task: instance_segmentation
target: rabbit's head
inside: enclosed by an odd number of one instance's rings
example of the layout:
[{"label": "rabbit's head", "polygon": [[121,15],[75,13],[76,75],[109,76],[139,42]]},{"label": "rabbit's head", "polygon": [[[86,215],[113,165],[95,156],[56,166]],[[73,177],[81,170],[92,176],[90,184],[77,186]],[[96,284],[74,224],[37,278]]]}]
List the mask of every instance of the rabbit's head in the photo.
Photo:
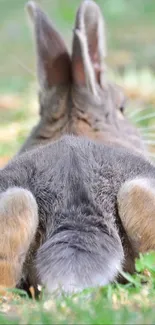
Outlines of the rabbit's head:
[{"label": "rabbit's head", "polygon": [[36,44],[37,64],[37,69],[40,89],[39,94],[41,120],[44,126],[41,131],[40,137],[47,142],[56,139],[66,132],[85,136],[99,141],[131,147],[137,150],[143,150],[144,146],[137,130],[128,121],[124,114],[125,97],[121,88],[117,85],[108,81],[107,77],[105,60],[106,56],[106,46],[104,21],[100,9],[97,4],[90,0],[84,0],[80,6],[76,16],[75,25],[73,33],[72,55],[69,55],[63,40],[52,24],[49,19],[35,3],[30,1],[27,6],[30,15],[33,23]]}]

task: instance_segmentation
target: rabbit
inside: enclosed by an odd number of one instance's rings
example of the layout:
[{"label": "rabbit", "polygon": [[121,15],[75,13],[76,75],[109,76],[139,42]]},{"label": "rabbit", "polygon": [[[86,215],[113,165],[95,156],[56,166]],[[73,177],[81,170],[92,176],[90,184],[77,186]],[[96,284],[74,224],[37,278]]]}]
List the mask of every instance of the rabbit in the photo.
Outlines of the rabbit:
[{"label": "rabbit", "polygon": [[139,251],[146,251],[154,248],[154,222],[149,202],[154,206],[154,166],[148,157],[147,151],[137,129],[132,126],[124,116],[124,96],[119,87],[106,80],[104,23],[99,7],[92,1],[87,0],[82,3],[77,13],[74,31],[72,57],[69,56],[63,41],[46,16],[34,2],[29,2],[27,7],[33,23],[35,32],[37,59],[37,65],[40,88],[39,96],[40,108],[40,122],[34,129],[19,152],[0,173],[0,211],[2,235],[1,239],[0,284],[7,286],[20,286],[28,282],[36,288],[39,282],[51,292],[61,288],[67,292],[77,291],[90,286],[104,285],[119,278],[119,272],[122,267],[129,272],[134,272],[134,260]]}]

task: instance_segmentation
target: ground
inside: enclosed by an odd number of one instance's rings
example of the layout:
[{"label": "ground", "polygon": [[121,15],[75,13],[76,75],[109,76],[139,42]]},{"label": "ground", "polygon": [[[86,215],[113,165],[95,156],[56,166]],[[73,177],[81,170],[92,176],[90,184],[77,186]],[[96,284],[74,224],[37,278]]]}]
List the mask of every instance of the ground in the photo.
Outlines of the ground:
[{"label": "ground", "polygon": [[39,301],[35,301],[33,291],[31,287],[32,299],[30,299],[22,292],[13,293],[9,292],[1,299],[0,306],[0,324],[107,324],[155,324],[155,315],[154,311],[155,305],[155,253],[150,253],[149,255],[141,256],[136,262],[136,269],[138,273],[136,275],[132,276],[128,274],[123,274],[130,282],[126,285],[113,284],[103,288],[86,290],[80,294],[69,297],[62,295],[61,297],[49,296],[41,292]]},{"label": "ground", "polygon": [[[125,275],[129,280],[129,284],[125,285],[113,284],[101,289],[89,290],[73,297],[50,298],[42,293],[39,301],[31,300],[25,296],[19,295],[9,293],[0,299],[0,324],[53,324],[57,323],[64,324],[74,323],[89,324],[155,324],[155,253],[141,258],[136,263],[137,271],[142,273],[133,276]],[[100,4],[105,16],[107,33],[107,40],[109,51],[107,62],[109,68],[108,72],[111,78],[121,84],[129,97],[128,107],[126,113],[129,117],[141,130],[145,141],[150,147],[150,152],[154,157],[155,129],[155,43],[155,25],[154,21],[155,5],[155,0],[99,0]],[[1,43],[0,52],[0,163],[1,167],[15,153],[38,118],[37,89],[37,84],[35,76],[35,68],[34,51],[32,43],[31,31],[28,25],[24,8],[25,0],[0,0],[0,18],[1,24],[0,39]],[[38,1],[42,5],[64,36],[66,42],[70,47],[75,11],[81,1],[62,0],[42,0]],[[32,296],[34,296],[32,287]]]}]

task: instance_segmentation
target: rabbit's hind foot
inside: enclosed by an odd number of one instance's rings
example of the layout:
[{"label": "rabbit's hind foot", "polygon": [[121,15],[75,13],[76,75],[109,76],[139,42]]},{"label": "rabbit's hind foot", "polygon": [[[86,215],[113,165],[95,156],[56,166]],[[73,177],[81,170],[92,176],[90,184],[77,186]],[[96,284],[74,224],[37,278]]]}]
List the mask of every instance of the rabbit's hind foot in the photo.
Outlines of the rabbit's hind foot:
[{"label": "rabbit's hind foot", "polygon": [[20,279],[22,271],[22,267],[28,250],[31,243],[35,235],[38,224],[38,216],[37,205],[35,200],[32,194],[27,190],[20,188],[14,187],[0,194],[0,227],[1,231],[0,240],[0,286],[9,287],[13,287],[17,284]]},{"label": "rabbit's hind foot", "polygon": [[155,250],[155,182],[154,182],[148,178],[138,178],[133,180],[125,182],[121,188],[118,195],[118,206],[119,214],[120,218],[129,238],[134,249],[137,253],[141,252],[143,253],[147,252],[151,250]]}]

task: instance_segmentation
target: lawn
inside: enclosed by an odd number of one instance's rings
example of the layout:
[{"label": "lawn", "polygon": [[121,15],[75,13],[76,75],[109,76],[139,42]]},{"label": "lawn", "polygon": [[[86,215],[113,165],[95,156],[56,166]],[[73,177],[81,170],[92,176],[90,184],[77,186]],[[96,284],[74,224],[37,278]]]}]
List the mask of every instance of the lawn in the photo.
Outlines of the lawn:
[{"label": "lawn", "polygon": [[[8,292],[5,296],[0,298],[0,324],[112,324],[155,324],[155,253],[141,257],[136,263],[137,274],[133,276],[125,275],[130,282],[126,285],[113,284],[103,288],[93,290],[91,289],[72,297],[63,296],[58,298],[48,296],[41,292],[39,301],[35,301],[32,287],[32,299],[28,298],[25,293],[16,294]],[[104,13],[107,29],[107,40],[109,51],[107,60],[109,76],[122,85],[129,97],[129,101],[126,113],[131,120],[141,129],[145,141],[150,147],[150,151],[153,158],[155,139],[155,37],[155,0],[100,0],[99,3]],[[38,118],[37,85],[35,74],[35,66],[34,49],[30,29],[28,25],[24,8],[25,0],[0,0],[0,19],[1,23],[0,38],[1,42],[0,53],[0,165],[3,166],[7,160],[13,156]],[[70,49],[75,12],[80,0],[40,0],[39,2],[49,15],[64,37]]]},{"label": "lawn", "polygon": [[128,274],[123,274],[130,282],[126,285],[121,285],[116,283],[103,288],[89,289],[84,291],[78,295],[68,296],[63,295],[59,298],[54,296],[48,296],[41,292],[39,301],[35,301],[32,289],[32,295],[33,299],[28,298],[24,292],[13,293],[9,292],[1,299],[0,306],[0,324],[155,324],[155,315],[154,311],[155,305],[155,253],[150,253],[149,255],[141,256],[136,262],[136,269],[138,273],[132,276]]}]

